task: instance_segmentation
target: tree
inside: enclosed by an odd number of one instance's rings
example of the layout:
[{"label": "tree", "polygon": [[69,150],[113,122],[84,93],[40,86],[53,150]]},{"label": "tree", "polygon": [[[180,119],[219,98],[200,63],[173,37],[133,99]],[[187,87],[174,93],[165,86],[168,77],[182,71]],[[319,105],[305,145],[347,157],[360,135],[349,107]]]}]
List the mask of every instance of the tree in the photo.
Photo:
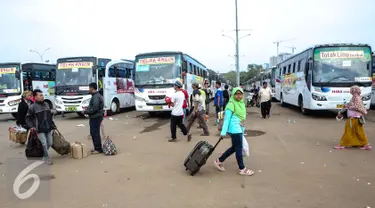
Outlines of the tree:
[{"label": "tree", "polygon": [[[262,66],[263,65],[252,64],[248,64],[247,69],[246,71],[241,71],[240,74],[240,83],[244,83],[248,81],[249,79],[253,78],[258,75],[264,70]],[[231,71],[223,75],[224,77],[225,78],[230,81],[230,82],[235,84],[236,82],[236,73],[235,71]]]}]

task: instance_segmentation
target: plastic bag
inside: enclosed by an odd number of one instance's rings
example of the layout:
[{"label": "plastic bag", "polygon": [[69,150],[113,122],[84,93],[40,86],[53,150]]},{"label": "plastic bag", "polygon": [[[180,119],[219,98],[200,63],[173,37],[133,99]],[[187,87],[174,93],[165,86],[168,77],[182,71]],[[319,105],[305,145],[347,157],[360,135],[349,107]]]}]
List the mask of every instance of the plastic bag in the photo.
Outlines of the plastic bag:
[{"label": "plastic bag", "polygon": [[242,152],[244,157],[249,157],[249,146],[247,141],[245,137],[243,135],[243,142],[242,140],[243,145]]}]

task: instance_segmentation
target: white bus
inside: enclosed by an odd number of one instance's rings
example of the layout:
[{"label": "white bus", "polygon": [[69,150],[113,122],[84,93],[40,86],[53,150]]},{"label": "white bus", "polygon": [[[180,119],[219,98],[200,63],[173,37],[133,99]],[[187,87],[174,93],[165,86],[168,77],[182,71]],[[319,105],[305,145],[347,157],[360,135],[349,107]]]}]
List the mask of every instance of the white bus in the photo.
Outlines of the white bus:
[{"label": "white bus", "polygon": [[363,44],[328,44],[315,46],[289,58],[278,64],[280,81],[276,86],[276,96],[283,106],[287,104],[298,106],[303,114],[307,113],[311,110],[333,110],[342,109],[344,102],[349,102],[351,98],[350,87],[358,84],[361,88],[363,101],[366,109],[370,109],[371,91],[371,86],[372,82],[371,75],[371,49],[369,45]]},{"label": "white bus", "polygon": [[33,63],[0,63],[0,113],[11,113],[16,119],[18,108],[18,104],[20,103],[22,94],[23,94],[24,90],[29,90],[40,89],[43,93],[45,97],[45,101],[49,104],[51,109],[53,109],[54,98],[55,94],[55,75],[56,65],[52,64],[38,63]]},{"label": "white bus", "polygon": [[135,81],[135,105],[137,111],[148,112],[152,116],[159,111],[172,111],[168,106],[164,100],[166,96],[171,96],[174,92],[173,84],[178,80],[184,83],[184,87],[188,92],[191,97],[192,91],[191,83],[197,83],[203,85],[205,79],[208,75],[208,71],[206,67],[199,62],[188,55],[181,52],[155,52],[151,53],[145,53],[137,55],[135,59],[136,64]]},{"label": "white bus", "polygon": [[71,58],[66,58],[58,59],[57,63],[56,90],[56,110],[62,112],[76,112],[79,116],[84,117],[83,111],[88,107],[91,97],[88,85],[93,82],[98,83],[99,92],[103,95],[104,101],[104,110],[108,111],[109,114],[114,114],[120,111],[121,108],[134,107],[134,83],[133,79],[134,75],[134,62],[127,60],[112,61],[108,59],[92,57],[75,57]]},{"label": "white bus", "polygon": [[372,88],[371,103],[371,107],[375,108],[375,53],[373,53],[372,60],[373,61],[372,66]]}]

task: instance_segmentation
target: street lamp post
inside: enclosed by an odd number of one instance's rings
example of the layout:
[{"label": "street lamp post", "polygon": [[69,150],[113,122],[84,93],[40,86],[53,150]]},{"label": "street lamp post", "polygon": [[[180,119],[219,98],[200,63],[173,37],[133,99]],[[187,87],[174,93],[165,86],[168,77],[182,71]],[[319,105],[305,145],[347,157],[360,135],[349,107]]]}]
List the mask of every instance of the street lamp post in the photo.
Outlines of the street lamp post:
[{"label": "street lamp post", "polygon": [[235,8],[236,12],[235,10],[236,22],[236,84],[238,88],[240,85],[240,80],[239,63],[239,45],[238,28],[238,7],[237,0],[235,0]]},{"label": "street lamp post", "polygon": [[38,51],[34,50],[30,50],[30,52],[32,52],[38,54],[40,58],[42,63],[43,63],[43,57],[45,52],[51,49],[52,48],[48,48],[44,50],[42,54],[41,55]]}]

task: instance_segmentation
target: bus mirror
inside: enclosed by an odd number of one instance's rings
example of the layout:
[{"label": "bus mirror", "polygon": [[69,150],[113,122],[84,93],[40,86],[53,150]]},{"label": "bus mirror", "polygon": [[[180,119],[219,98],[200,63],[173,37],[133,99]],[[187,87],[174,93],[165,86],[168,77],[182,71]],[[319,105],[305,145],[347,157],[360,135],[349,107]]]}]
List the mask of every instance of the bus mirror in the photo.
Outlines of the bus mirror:
[{"label": "bus mirror", "polygon": [[15,73],[15,77],[18,79],[20,79],[20,71],[16,71]]},{"label": "bus mirror", "polygon": [[93,66],[92,69],[93,78],[96,74],[96,72],[98,68],[97,66]]}]

